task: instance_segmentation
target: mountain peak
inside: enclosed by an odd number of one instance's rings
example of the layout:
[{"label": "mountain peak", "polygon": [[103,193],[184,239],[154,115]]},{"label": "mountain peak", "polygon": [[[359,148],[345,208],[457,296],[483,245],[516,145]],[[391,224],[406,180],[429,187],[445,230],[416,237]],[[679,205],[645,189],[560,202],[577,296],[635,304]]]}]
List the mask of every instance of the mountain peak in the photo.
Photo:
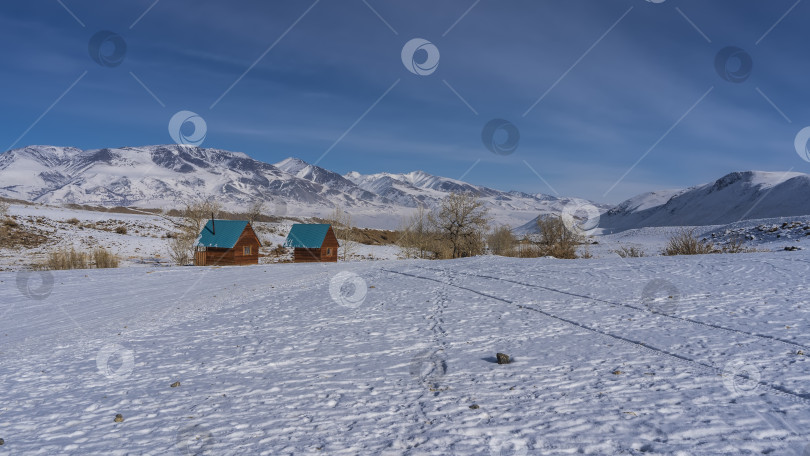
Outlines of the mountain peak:
[{"label": "mountain peak", "polygon": [[810,176],[800,173],[786,172],[742,171],[730,173],[711,183],[695,186],[682,190],[651,192],[636,196],[621,203],[603,216],[599,226],[615,231],[651,226],[690,226],[724,224],[749,219],[804,215],[810,214],[810,202],[802,196],[810,193]]},{"label": "mountain peak", "polygon": [[292,174],[296,174],[302,170],[312,165],[298,158],[293,157],[289,157],[279,162],[274,164],[274,166],[285,172]]}]

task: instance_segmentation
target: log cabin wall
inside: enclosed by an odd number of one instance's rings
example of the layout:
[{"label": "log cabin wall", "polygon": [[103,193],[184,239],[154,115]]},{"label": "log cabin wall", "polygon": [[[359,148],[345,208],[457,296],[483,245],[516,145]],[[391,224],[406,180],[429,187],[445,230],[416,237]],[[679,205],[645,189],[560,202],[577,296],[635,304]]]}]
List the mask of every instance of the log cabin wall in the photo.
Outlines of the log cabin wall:
[{"label": "log cabin wall", "polygon": [[321,262],[321,248],[294,248],[294,262],[298,263],[301,262]]},{"label": "log cabin wall", "polygon": [[321,248],[321,261],[326,262],[338,262],[338,250],[339,244],[337,239],[331,227],[330,227],[324,239],[323,244]]},{"label": "log cabin wall", "polygon": [[[239,265],[258,264],[259,258],[259,251],[260,243],[258,237],[252,229],[251,225],[248,225],[233,248],[233,263]],[[244,252],[246,248],[249,248],[249,253]]]}]

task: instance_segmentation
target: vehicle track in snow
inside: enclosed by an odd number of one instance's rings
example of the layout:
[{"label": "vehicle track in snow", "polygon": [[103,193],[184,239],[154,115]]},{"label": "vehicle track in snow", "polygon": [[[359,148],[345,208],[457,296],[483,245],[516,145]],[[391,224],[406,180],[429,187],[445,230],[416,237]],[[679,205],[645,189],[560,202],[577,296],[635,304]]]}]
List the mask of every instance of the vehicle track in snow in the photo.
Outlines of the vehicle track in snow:
[{"label": "vehicle track in snow", "polygon": [[[535,307],[519,304],[514,301],[468,287],[442,281],[438,279],[405,272],[391,270],[383,268],[382,271],[422,280],[426,280],[442,284],[492,299],[507,304],[513,305],[520,309],[536,312],[548,318],[562,322],[568,325],[577,327],[587,332],[596,334],[613,339],[621,343],[656,356],[671,359],[678,363],[694,367],[701,371],[717,376],[723,376],[723,369],[695,360],[686,356],[647,344],[643,342],[595,328],[568,318],[562,317]],[[755,378],[744,373],[736,372],[731,374],[747,382],[754,382],[759,386],[789,400],[810,405],[810,394],[797,392],[778,385],[773,385]],[[416,268],[437,271],[436,269],[418,267]],[[582,297],[587,297],[565,292],[567,294]]]},{"label": "vehicle track in snow", "polygon": [[[801,344],[777,337],[765,334],[749,332],[724,326],[669,314],[634,305],[611,301],[587,295],[575,293],[550,287],[528,283],[510,279],[465,272],[456,272],[459,274],[480,278],[501,281],[532,288],[540,289],[566,295],[590,300],[601,303],[628,308],[638,311],[650,313],[662,317],[712,329],[725,331],[734,334],[753,337],[779,343],[788,346],[795,352],[799,350],[810,353],[810,346],[801,345]],[[437,272],[441,269],[430,268],[419,266],[414,267]]]}]

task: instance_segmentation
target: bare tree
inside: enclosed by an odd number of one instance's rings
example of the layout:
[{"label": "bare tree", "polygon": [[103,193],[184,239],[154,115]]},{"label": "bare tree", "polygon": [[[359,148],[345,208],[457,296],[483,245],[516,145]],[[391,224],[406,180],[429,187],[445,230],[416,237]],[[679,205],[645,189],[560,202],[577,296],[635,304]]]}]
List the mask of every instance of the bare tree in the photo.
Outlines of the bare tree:
[{"label": "bare tree", "polygon": [[191,201],[186,204],[181,216],[182,220],[179,228],[179,232],[174,234],[169,244],[169,255],[176,264],[181,265],[187,265],[190,261],[194,254],[195,242],[199,236],[204,225],[210,217],[217,217],[221,210],[221,206],[219,202],[210,197]]},{"label": "bare tree", "polygon": [[504,225],[497,228],[487,237],[487,243],[492,253],[496,255],[507,256],[512,256],[516,241],[514,235],[509,227]]},{"label": "bare tree", "polygon": [[247,215],[250,223],[253,224],[258,220],[258,218],[262,216],[265,208],[265,203],[261,200],[257,200],[252,203],[248,210]]},{"label": "bare tree", "polygon": [[553,215],[538,218],[538,226],[540,238],[539,245],[542,255],[547,256],[552,256],[556,258],[571,259],[577,258],[576,251],[577,247],[582,241],[582,237],[576,233],[568,229],[565,223],[561,217]]},{"label": "bare tree", "polygon": [[431,249],[431,245],[434,241],[435,235],[431,230],[428,218],[428,214],[423,205],[420,204],[415,212],[403,222],[400,232],[400,236],[397,242],[405,258],[418,258],[422,259],[435,256],[435,252]]},{"label": "bare tree", "polygon": [[484,247],[484,235],[488,228],[489,219],[487,215],[487,209],[481,201],[473,195],[452,193],[442,201],[440,208],[429,216],[430,223],[436,231],[442,242],[448,245],[448,253],[451,258],[456,258],[477,255],[483,253]]},{"label": "bare tree", "polygon": [[221,211],[221,204],[210,196],[209,198],[200,199],[187,203],[183,212],[184,223],[186,230],[192,232],[195,237],[199,234],[207,221],[212,217],[218,217]]},{"label": "bare tree", "polygon": [[342,258],[345,262],[355,252],[359,244],[356,240],[351,214],[343,210],[338,204],[327,220],[331,225],[340,244],[339,252],[341,252]]}]

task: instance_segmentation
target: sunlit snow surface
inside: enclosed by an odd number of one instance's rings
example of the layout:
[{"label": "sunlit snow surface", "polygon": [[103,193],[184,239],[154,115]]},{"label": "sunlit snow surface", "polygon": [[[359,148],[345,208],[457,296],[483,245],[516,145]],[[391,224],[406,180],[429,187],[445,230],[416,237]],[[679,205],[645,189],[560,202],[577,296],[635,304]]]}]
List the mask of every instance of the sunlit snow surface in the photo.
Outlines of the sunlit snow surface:
[{"label": "sunlit snow surface", "polygon": [[[463,454],[743,454],[802,455],[810,441],[810,362],[809,317],[810,254],[802,251],[710,256],[580,260],[479,258],[451,261],[392,261],[304,265],[287,264],[226,268],[137,268],[41,273],[0,273],[0,434],[0,454],[46,455],[55,454],[209,454],[216,455],[353,454],[430,455]],[[513,356],[513,364],[499,365],[493,361],[497,351]],[[113,422],[119,412],[125,421]]]}]

